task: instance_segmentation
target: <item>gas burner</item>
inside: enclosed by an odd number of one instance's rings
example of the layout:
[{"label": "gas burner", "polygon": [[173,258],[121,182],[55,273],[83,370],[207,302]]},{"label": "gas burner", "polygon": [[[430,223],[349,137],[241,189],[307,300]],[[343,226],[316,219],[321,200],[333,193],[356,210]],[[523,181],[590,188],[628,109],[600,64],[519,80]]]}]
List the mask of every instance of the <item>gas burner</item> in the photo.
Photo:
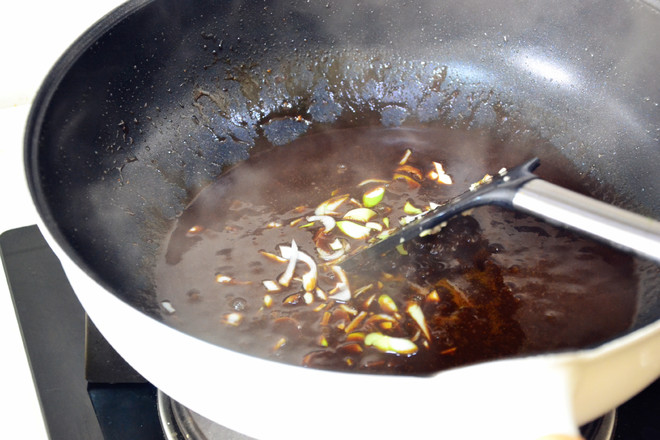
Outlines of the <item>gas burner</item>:
[{"label": "gas burner", "polygon": [[614,440],[614,435],[617,416],[617,410],[612,410],[612,411],[580,428],[581,435],[587,440]]},{"label": "gas burner", "polygon": [[159,390],[158,393],[158,410],[163,430],[165,434],[166,440],[255,440],[251,437],[248,437],[209,420],[180,404]]},{"label": "gas burner", "polygon": [[[158,410],[162,426],[167,440],[253,440],[252,438],[236,432],[209,420],[175,401],[159,390],[158,395]],[[616,409],[588,424],[581,427],[580,432],[585,440],[614,440],[614,431],[616,423]]]}]

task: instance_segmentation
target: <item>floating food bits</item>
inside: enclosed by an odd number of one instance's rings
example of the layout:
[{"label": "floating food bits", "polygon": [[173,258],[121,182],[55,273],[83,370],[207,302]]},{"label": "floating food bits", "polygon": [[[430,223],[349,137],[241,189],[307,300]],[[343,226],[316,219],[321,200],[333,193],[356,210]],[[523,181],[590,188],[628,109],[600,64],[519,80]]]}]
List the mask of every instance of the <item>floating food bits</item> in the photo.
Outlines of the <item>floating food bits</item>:
[{"label": "floating food bits", "polygon": [[431,340],[431,336],[422,310],[420,306],[416,303],[410,303],[407,308],[408,313],[418,325],[420,329],[424,334],[427,340]]},{"label": "floating food bits", "polygon": [[370,222],[368,221],[378,214],[373,210],[368,208],[356,208],[347,212],[342,218],[346,220],[358,221],[364,223]]},{"label": "floating food bits", "polygon": [[487,174],[477,182],[476,182],[470,185],[469,189],[470,191],[474,191],[480,187],[485,184],[488,184],[492,182],[493,178],[491,175]]},{"label": "floating food bits", "polygon": [[364,193],[362,203],[367,208],[371,208],[376,206],[383,200],[385,192],[385,188],[382,186],[380,186],[375,188]]},{"label": "floating food bits", "polygon": [[237,280],[234,278],[230,276],[220,273],[219,273],[215,275],[215,281],[220,284],[243,285],[247,285],[252,284],[252,281],[243,281]]},{"label": "floating food bits", "polygon": [[289,261],[288,260],[279,256],[275,254],[271,253],[262,250],[258,252],[269,260],[281,263],[286,263]]},{"label": "floating food bits", "polygon": [[166,300],[161,302],[161,306],[165,311],[168,314],[172,315],[172,314],[176,313],[176,311],[170,301],[169,301]]},{"label": "floating food bits", "polygon": [[[307,221],[313,222],[320,221],[323,225],[323,232],[326,234],[330,232],[335,228],[336,222],[334,218],[328,215],[316,215],[307,217]],[[300,227],[308,226],[304,225]]]},{"label": "floating food bits", "polygon": [[334,299],[345,302],[351,299],[351,291],[350,291],[348,278],[344,270],[339,266],[333,265],[331,269],[339,279],[339,281],[336,286],[333,290],[334,291],[329,297],[330,299]]},{"label": "floating food bits", "polygon": [[404,212],[409,215],[418,215],[423,213],[423,211],[419,208],[415,206],[409,201],[407,201],[404,206]]},{"label": "floating food bits", "polygon": [[264,294],[263,303],[264,307],[269,308],[273,305],[273,299],[271,295],[267,294],[265,296]]},{"label": "floating food bits", "polygon": [[390,336],[377,332],[367,334],[364,340],[364,344],[367,346],[372,346],[384,353],[393,353],[405,355],[410,355],[415,354],[418,350],[417,345],[409,339]]},{"label": "floating food bits", "polygon": [[272,280],[263,280],[262,283],[268,292],[276,292],[281,290],[282,288],[276,281]]},{"label": "floating food bits", "polygon": [[322,203],[316,208],[314,213],[318,216],[325,215],[335,215],[339,214],[335,211],[347,200],[351,197],[347,194],[343,194],[345,195],[336,196],[329,199]]},{"label": "floating food bits", "polygon": [[360,326],[367,316],[367,312],[365,311],[361,311],[355,317],[345,328],[344,330],[346,333],[350,333],[357,329]]},{"label": "floating food bits", "polygon": [[345,220],[337,221],[337,227],[346,235],[352,238],[357,239],[364,239],[368,238],[372,231],[372,228],[354,222]]},{"label": "floating food bits", "polygon": [[389,180],[383,179],[373,178],[369,178],[371,179],[366,179],[357,184],[358,187],[360,187],[371,184],[375,183],[378,184],[386,184],[390,182]]},{"label": "floating food bits", "polygon": [[227,325],[234,326],[239,326],[243,320],[243,316],[241,313],[235,312],[231,312],[233,313],[228,313],[222,316],[222,322]]},{"label": "floating food bits", "polygon": [[195,225],[195,226],[190,227],[185,235],[189,237],[197,235],[202,232],[204,231],[204,227],[199,225]]},{"label": "floating food bits", "polygon": [[[317,148],[276,149],[255,155],[248,161],[259,161],[256,168],[232,167],[225,185],[214,185],[209,197],[201,196],[179,220],[157,266],[157,304],[162,320],[203,333],[227,348],[270,359],[316,368],[392,374],[425,374],[469,363],[524,353],[527,335],[517,319],[522,308],[527,310],[533,295],[545,295],[546,283],[538,283],[528,299],[518,299],[517,283],[502,282],[502,276],[527,276],[519,266],[519,255],[500,249],[519,247],[508,244],[509,228],[529,222],[484,222],[489,213],[459,216],[428,229],[415,231],[417,236],[372,259],[347,259],[449,202],[455,191],[445,185],[469,183],[486,172],[482,163],[466,163],[473,168],[453,166],[465,157],[463,153],[436,148],[437,138],[429,139],[432,148],[418,148],[414,142],[392,145],[388,130],[371,151],[348,140],[340,145]],[[524,254],[546,259],[545,236],[529,231],[537,249]],[[603,269],[604,280],[617,279],[625,272],[610,270],[609,262]],[[562,235],[568,249],[582,249],[582,241],[574,243]],[[470,187],[474,190],[492,179],[488,174]],[[574,267],[573,257],[552,261]],[[534,319],[544,325],[556,327],[556,322]],[[507,179],[506,168],[493,175]],[[615,327],[625,328],[623,313]],[[635,282],[614,285],[616,290]],[[254,179],[255,169],[265,174]],[[535,280],[541,273],[528,271]],[[529,233],[520,229],[518,237]],[[453,172],[450,177],[443,163]]]},{"label": "floating food bits", "polygon": [[288,287],[293,277],[297,259],[298,253],[298,248],[295,240],[292,240],[291,247],[287,247],[287,251],[288,255],[286,257],[281,245],[280,250],[282,257],[289,261],[285,271],[278,279],[279,284],[285,287]]},{"label": "floating food bits", "polygon": [[396,172],[403,172],[408,173],[415,177],[419,180],[423,180],[423,176],[421,170],[415,167],[408,165],[402,165],[396,169]]},{"label": "floating food bits", "polygon": [[434,169],[428,173],[428,177],[432,180],[440,184],[450,185],[454,183],[453,182],[452,178],[446,173],[442,164],[438,162],[433,161],[432,163],[434,167]]},{"label": "floating food bits", "polygon": [[406,149],[406,150],[402,158],[399,162],[399,165],[405,165],[411,156],[412,152],[410,149]]},{"label": "floating food bits", "polygon": [[416,189],[420,187],[421,186],[420,182],[416,180],[410,176],[406,174],[400,173],[395,173],[393,176],[393,180],[403,180],[407,183],[409,188],[412,189]]},{"label": "floating food bits", "polygon": [[398,311],[398,309],[395,302],[394,301],[389,295],[385,294],[381,294],[378,299],[378,303],[381,308],[384,312],[390,313],[394,313]]},{"label": "floating food bits", "polygon": [[277,341],[273,347],[273,351],[276,351],[284,347],[287,343],[287,340],[284,336]]},{"label": "floating food bits", "polygon": [[310,292],[314,290],[316,286],[318,275],[316,262],[314,260],[311,256],[302,251],[298,250],[296,243],[292,240],[292,247],[280,246],[280,251],[283,258],[287,258],[289,262],[287,269],[283,275],[287,284],[282,283],[281,279],[279,280],[280,284],[287,286],[293,275],[297,261],[301,261],[307,265],[309,269],[302,277],[303,286],[306,292]]}]

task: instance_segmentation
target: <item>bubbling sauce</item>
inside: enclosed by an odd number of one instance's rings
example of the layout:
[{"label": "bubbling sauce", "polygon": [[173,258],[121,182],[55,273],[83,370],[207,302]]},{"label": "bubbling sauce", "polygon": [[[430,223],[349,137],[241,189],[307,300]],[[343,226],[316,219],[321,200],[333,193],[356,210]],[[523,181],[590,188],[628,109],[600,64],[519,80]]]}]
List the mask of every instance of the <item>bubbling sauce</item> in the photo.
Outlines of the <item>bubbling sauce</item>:
[{"label": "bubbling sauce", "polygon": [[[487,173],[514,166],[533,156],[541,156],[540,176],[566,187],[584,192],[588,184],[566,159],[550,148],[537,145],[505,145],[477,132],[435,128],[403,129],[370,128],[340,130],[303,137],[289,145],[261,152],[231,169],[200,194],[178,220],[156,269],[157,292],[165,321],[189,333],[226,347],[257,356],[315,368],[395,374],[426,374],[458,366],[507,357],[578,348],[600,343],[628,329],[635,313],[637,284],[633,258],[589,239],[522,214],[493,207],[483,207],[452,219],[437,233],[409,241],[377,261],[344,272],[341,259],[397,227],[407,218],[458,195]],[[452,181],[440,182],[437,163]]]}]

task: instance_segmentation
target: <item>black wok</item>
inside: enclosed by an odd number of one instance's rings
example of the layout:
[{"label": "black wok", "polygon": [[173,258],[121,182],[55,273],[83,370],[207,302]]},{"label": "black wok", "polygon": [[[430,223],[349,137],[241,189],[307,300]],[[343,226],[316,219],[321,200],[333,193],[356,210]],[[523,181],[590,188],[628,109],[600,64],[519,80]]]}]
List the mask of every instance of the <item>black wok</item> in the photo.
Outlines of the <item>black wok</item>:
[{"label": "black wok", "polygon": [[[323,395],[319,409],[300,401],[290,421],[280,400],[289,393],[310,400],[314,389],[354,389],[374,403],[403,397],[436,387],[448,398],[430,408],[400,415],[428,421],[410,424],[367,423],[380,436],[428,434],[436,411],[453,411],[442,424],[449,432],[474,438],[480,426],[461,424],[467,413],[521,438],[556,431],[569,431],[627,399],[660,375],[660,277],[654,264],[639,262],[639,309],[631,330],[610,343],[585,351],[490,363],[440,374],[433,378],[370,377],[306,370],[246,357],[204,342],[204,335],[186,335],[160,322],[160,310],[154,296],[153,265],[171,225],[198,192],[232,165],[259,151],[337,126],[432,124],[483,131],[514,141],[533,136],[546,140],[537,150],[557,149],[582,173],[598,183],[591,196],[653,218],[660,219],[660,51],[660,13],[651,1],[516,2],[512,0],[447,2],[366,0],[352,2],[280,1],[132,1],[100,20],[63,55],[43,83],[29,118],[25,152],[27,179],[47,235],[58,253],[85,308],[109,341],[144,375],[176,399],[211,418],[254,436],[305,437],[314,414],[325,414],[313,424],[315,437],[366,436],[365,424],[346,419],[346,397]],[[553,406],[557,417],[541,416],[522,400]],[[529,423],[510,424],[508,417],[522,411]],[[295,376],[293,392],[275,381]],[[235,375],[260,378],[250,387]],[[506,412],[494,414],[488,404],[496,401]],[[359,417],[374,418],[380,413],[365,409]]]}]

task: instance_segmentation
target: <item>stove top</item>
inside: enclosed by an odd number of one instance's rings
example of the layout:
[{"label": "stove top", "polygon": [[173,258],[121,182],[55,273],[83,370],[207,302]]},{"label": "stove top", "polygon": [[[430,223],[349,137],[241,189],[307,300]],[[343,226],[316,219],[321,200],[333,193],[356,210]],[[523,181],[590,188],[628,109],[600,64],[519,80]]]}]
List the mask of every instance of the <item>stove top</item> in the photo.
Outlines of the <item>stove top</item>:
[{"label": "stove top", "polygon": [[[8,231],[0,235],[0,251],[48,433],[50,440],[184,440],[238,440],[246,437],[214,424],[177,403],[158,391],[120,358],[87,318],[56,258],[35,225]],[[586,440],[660,440],[660,379],[609,415],[580,428]]]}]

